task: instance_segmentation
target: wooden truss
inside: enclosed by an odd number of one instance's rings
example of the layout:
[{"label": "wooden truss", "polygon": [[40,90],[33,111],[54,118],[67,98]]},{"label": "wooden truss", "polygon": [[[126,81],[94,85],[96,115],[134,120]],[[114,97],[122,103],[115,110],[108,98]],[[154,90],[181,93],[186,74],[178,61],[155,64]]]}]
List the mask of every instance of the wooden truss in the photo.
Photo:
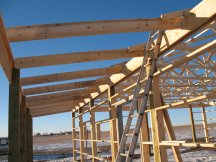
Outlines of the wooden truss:
[{"label": "wooden truss", "polygon": [[[106,159],[98,155],[97,142],[109,142],[112,159],[114,162],[118,149],[119,143],[123,129],[123,120],[122,111],[128,111],[130,102],[133,98],[133,93],[136,83],[138,72],[142,63],[143,57],[146,52],[146,43],[140,44],[121,49],[48,55],[18,58],[14,59],[10,47],[10,42],[28,41],[45,39],[106,34],[136,32],[143,32],[163,30],[165,31],[162,39],[157,67],[157,71],[154,75],[152,90],[145,116],[141,130],[140,136],[141,160],[147,162],[150,160],[150,146],[153,147],[155,161],[159,162],[163,162],[167,161],[167,147],[170,147],[173,151],[176,161],[181,162],[182,158],[178,148],[182,146],[189,147],[216,147],[216,143],[210,143],[208,132],[208,125],[206,117],[207,107],[215,106],[216,90],[216,6],[215,0],[205,0],[192,9],[165,14],[158,18],[148,19],[114,20],[105,21],[53,24],[26,26],[5,28],[2,19],[0,19],[0,63],[10,84],[9,127],[9,161],[32,161],[32,127],[31,123],[32,117],[36,117],[72,111],[72,121],[73,160],[75,161],[79,158],[82,162],[89,158],[93,161],[105,161]],[[131,57],[129,61],[104,68],[53,74],[20,78],[20,69],[95,61],[111,60]],[[193,134],[193,142],[189,143],[182,141],[177,141],[175,135],[169,116],[168,109],[177,109],[184,108],[190,109],[191,123]],[[206,141],[203,143],[196,142],[196,133],[194,127],[193,113],[192,108],[201,107],[202,116]],[[36,84],[42,84],[90,77],[98,77],[98,79],[45,86],[39,86]],[[110,140],[101,140],[101,125],[107,123],[110,127]],[[97,113],[108,113],[107,119],[97,120]],[[150,114],[150,118],[152,130],[151,134],[153,138],[149,138],[148,114]],[[92,150],[87,152],[84,145],[86,141],[90,143]],[[146,73],[141,82],[144,86],[149,67],[146,63]],[[86,132],[89,128],[91,133],[90,139],[87,139]],[[22,88],[27,85],[37,85],[32,88]],[[168,135],[168,140],[164,139],[166,131]],[[144,89],[140,89],[140,95],[144,93]],[[84,121],[86,115],[89,115],[88,120]],[[151,59],[151,46],[150,49],[150,55],[148,59]],[[21,152],[19,148],[23,148]]]}]

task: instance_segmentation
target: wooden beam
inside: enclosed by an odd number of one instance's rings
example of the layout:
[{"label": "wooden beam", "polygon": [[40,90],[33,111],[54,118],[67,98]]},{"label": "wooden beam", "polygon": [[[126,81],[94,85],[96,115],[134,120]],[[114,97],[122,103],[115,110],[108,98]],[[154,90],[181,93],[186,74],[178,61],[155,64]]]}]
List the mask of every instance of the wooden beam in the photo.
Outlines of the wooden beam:
[{"label": "wooden beam", "polygon": [[174,29],[182,27],[181,19],[177,18],[167,19],[163,20],[162,18],[144,19],[143,18],[139,19],[117,20],[110,20],[82,22],[64,23],[53,24],[28,26],[12,27],[8,28],[7,33],[10,42],[17,42],[22,41],[37,40],[55,38],[83,36],[102,34],[122,33],[135,32],[142,32],[146,31],[155,30]]},{"label": "wooden beam", "polygon": [[[83,139],[84,135],[83,128],[83,116],[81,115],[79,115],[79,131],[80,145],[80,158],[81,162],[84,162],[85,160],[83,152],[84,154],[84,143]],[[83,112],[82,109],[83,108],[79,109],[79,114],[81,114]]]},{"label": "wooden beam", "polygon": [[27,97],[23,96],[22,97],[20,108],[20,162],[27,162],[26,159],[26,149],[27,151],[26,144],[26,121],[27,123],[26,118],[26,98]]},{"label": "wooden beam", "polygon": [[[87,95],[92,92],[94,92],[89,90],[90,89],[79,89],[77,90],[73,90],[60,92],[56,93],[46,94],[34,96],[27,97],[26,100],[28,103],[31,102],[39,102],[44,100],[47,101],[51,99],[65,98],[69,97],[78,96]],[[96,87],[95,90],[96,92]]]},{"label": "wooden beam", "polygon": [[144,56],[143,55],[144,50],[142,49],[138,51],[130,51],[127,49],[118,49],[116,50],[109,50],[97,51],[85,52],[71,53],[61,54],[49,55],[39,56],[27,57],[19,58],[15,59],[15,63],[17,68],[28,68],[45,66],[58,65],[63,64],[67,64],[84,62],[97,61],[104,60],[108,60],[124,58],[140,57]]},{"label": "wooden beam", "polygon": [[9,128],[8,132],[9,138],[9,148],[8,161],[11,162],[20,162],[20,70],[18,69],[13,68],[12,71],[12,78],[11,82],[9,86]]},{"label": "wooden beam", "polygon": [[75,112],[72,112],[72,147],[73,161],[76,161],[77,160],[76,151],[74,150],[78,149],[76,147],[76,139],[75,141],[76,137],[76,127],[75,116]]},{"label": "wooden beam", "polygon": [[190,121],[192,134],[192,138],[194,143],[196,142],[196,131],[194,121],[194,119],[192,107],[189,103],[189,107]]},{"label": "wooden beam", "polygon": [[82,95],[76,96],[62,97],[64,98],[59,97],[47,100],[43,100],[31,102],[29,102],[26,104],[30,107],[42,106],[49,105],[51,105],[49,106],[54,105],[60,103],[67,103],[67,102],[69,103],[79,101],[82,99],[86,98],[90,95],[80,94]]},{"label": "wooden beam", "polygon": [[[95,158],[97,155],[97,145],[95,139],[96,141],[96,136],[95,121],[95,112],[96,111],[92,110],[90,112],[90,122],[91,136],[91,140],[92,156],[92,162],[97,162],[97,159]],[[91,100],[90,105],[90,107],[93,107],[94,105],[94,100]]]},{"label": "wooden beam", "polygon": [[115,158],[117,154],[118,150],[118,143],[114,142],[117,141],[118,141],[117,126],[117,117],[116,108],[111,106],[112,104],[111,105],[112,101],[111,98],[115,93],[115,87],[113,86],[109,88],[108,91],[109,105],[109,109],[110,125],[110,136],[111,146],[111,150],[112,162],[115,162]]},{"label": "wooden beam", "polygon": [[120,73],[122,68],[121,65],[117,65],[119,66],[108,67],[108,68],[95,69],[79,71],[70,72],[60,73],[45,75],[30,77],[21,78],[21,83],[23,86],[28,85],[38,84],[54,82],[61,81],[70,80],[75,79],[92,77],[108,75],[119,73]]},{"label": "wooden beam", "polygon": [[72,82],[74,83],[61,84],[49,86],[37,87],[33,88],[23,89],[23,95],[29,95],[45,93],[52,92],[67,90],[75,89],[80,88],[92,87],[102,85],[107,83],[107,81],[105,80],[101,81],[93,80],[88,80],[90,81]]},{"label": "wooden beam", "polygon": [[14,66],[14,62],[12,53],[10,47],[7,37],[6,32],[3,21],[1,15],[0,18],[0,64],[2,67],[6,76],[9,81],[10,82],[11,82],[12,76],[12,69]]}]

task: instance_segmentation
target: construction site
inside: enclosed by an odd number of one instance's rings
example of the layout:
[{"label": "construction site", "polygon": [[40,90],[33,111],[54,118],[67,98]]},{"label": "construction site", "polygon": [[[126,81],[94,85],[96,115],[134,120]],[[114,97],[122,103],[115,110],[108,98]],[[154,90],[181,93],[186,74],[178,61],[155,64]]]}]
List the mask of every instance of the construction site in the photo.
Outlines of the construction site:
[{"label": "construction site", "polygon": [[[73,22],[53,24],[6,27],[1,17],[0,22],[0,64],[9,83],[9,96],[8,137],[9,143],[8,162],[33,162],[33,130],[32,119],[38,117],[67,112],[71,112],[72,132],[71,138],[72,144],[72,161],[90,161],[94,162],[99,161],[126,162],[137,161],[148,162],[152,161],[159,162],[166,162],[170,161],[181,162],[185,161],[182,155],[182,148],[187,149],[211,150],[216,151],[216,21],[216,0],[204,0],[192,8],[169,13],[162,13],[156,18],[146,18],[119,20],[111,20],[80,22]],[[57,38],[90,36],[94,35],[126,33],[132,32],[146,32],[149,36],[143,43],[119,49],[92,51],[14,58],[11,48],[10,43],[17,42],[41,40]],[[33,74],[28,77],[21,77],[20,73],[23,69],[59,65],[80,63],[109,60],[121,59],[130,57],[129,61],[124,61],[108,67],[58,73],[37,76]],[[184,131],[176,131],[173,125],[175,121],[170,119],[171,112],[177,112],[185,109],[185,120],[189,121],[190,132],[186,140],[178,137],[184,135]],[[107,137],[103,138],[104,127],[108,128],[106,131]],[[106,146],[106,152],[102,154],[103,150],[99,146]],[[73,82],[68,82],[79,78],[83,81]],[[59,81],[69,81],[64,84],[58,84]],[[90,76],[99,78],[89,80]],[[30,88],[22,88],[25,86],[33,86]],[[53,82],[57,84],[45,85]],[[171,154],[173,159],[169,160]],[[178,115],[174,119],[178,120]]]}]

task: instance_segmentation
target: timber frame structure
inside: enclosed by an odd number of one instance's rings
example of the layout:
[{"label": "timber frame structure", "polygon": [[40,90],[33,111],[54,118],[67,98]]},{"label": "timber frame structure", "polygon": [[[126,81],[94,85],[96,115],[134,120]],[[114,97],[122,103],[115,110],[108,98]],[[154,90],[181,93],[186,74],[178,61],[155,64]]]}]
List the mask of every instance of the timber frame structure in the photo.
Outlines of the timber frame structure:
[{"label": "timber frame structure", "polygon": [[[149,19],[115,20],[105,21],[70,23],[26,26],[5,28],[2,19],[0,19],[0,63],[10,83],[9,94],[9,162],[32,162],[32,118],[42,116],[66,112],[72,112],[72,129],[73,161],[85,161],[89,159],[93,161],[106,161],[107,159],[99,155],[97,143],[109,143],[111,160],[114,161],[118,151],[119,143],[124,127],[124,116],[129,109],[138,74],[146,49],[146,43],[122,49],[99,51],[60,54],[19,58],[14,59],[10,47],[10,42],[30,41],[55,38],[84,36],[102,34],[155,31],[164,30],[164,34],[162,38],[157,66],[157,71],[154,75],[149,101],[148,108],[145,112],[144,119],[141,129],[139,145],[141,162],[150,162],[151,147],[154,153],[154,161],[159,162],[167,162],[167,149],[171,149],[177,162],[183,162],[179,148],[183,147],[216,148],[216,143],[212,142],[209,132],[214,127],[209,127],[207,113],[216,111],[211,108],[215,105],[216,93],[216,25],[216,0],[205,0],[192,9],[165,14],[159,18]],[[131,58],[129,61],[106,68],[94,69],[20,78],[20,69],[65,64],[105,60],[119,59],[121,58]],[[192,138],[190,142],[177,139],[169,116],[168,109],[185,109],[189,110],[191,120]],[[33,85],[90,77],[101,76],[100,79],[45,86],[23,89],[22,86]],[[205,141],[199,141],[196,136],[194,113],[201,113]],[[110,139],[103,139],[101,131],[103,123],[109,125]],[[147,74],[150,70],[147,62],[146,67],[146,72],[141,82],[144,86]],[[107,118],[98,118],[98,113],[107,113]],[[194,108],[200,108],[200,112],[193,112]],[[86,142],[90,146],[90,150],[85,146]],[[145,91],[141,88],[140,95]],[[91,136],[86,135],[88,130]],[[169,138],[164,138],[166,133]]]}]

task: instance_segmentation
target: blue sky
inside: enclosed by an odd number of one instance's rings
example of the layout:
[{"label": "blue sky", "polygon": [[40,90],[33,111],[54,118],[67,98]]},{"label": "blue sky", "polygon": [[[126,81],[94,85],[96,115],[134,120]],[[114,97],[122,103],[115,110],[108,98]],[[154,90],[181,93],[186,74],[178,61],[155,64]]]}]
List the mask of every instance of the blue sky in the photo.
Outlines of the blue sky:
[{"label": "blue sky", "polygon": [[[135,1],[123,0],[118,1],[114,0],[93,0],[89,1],[85,0],[64,0],[60,1],[54,0],[36,0],[32,1],[24,0],[16,1],[18,0],[0,0],[0,10],[6,27],[39,24],[86,21],[97,20],[122,19],[135,18],[149,18],[160,17],[161,14],[184,9],[191,8],[200,2],[200,0],[188,1],[190,0],[155,0],[149,1],[139,0]],[[119,34],[103,35],[83,37],[66,38],[35,41],[16,43],[11,43],[11,47],[15,58],[19,57],[60,53],[84,51],[110,49],[123,48],[128,46],[142,43],[146,41],[147,33],[131,33],[129,34]],[[123,61],[124,60],[116,60],[114,61],[94,62],[75,64],[29,69],[25,69],[21,71],[21,76],[23,77],[60,72],[81,70],[104,67]],[[48,116],[34,119],[34,132],[56,132],[60,131],[71,130],[71,113],[65,113],[63,114]],[[8,83],[1,68],[0,73],[0,136],[7,136],[8,117]],[[179,114],[179,119],[177,124],[185,122],[180,116],[185,112],[181,110]]]}]

